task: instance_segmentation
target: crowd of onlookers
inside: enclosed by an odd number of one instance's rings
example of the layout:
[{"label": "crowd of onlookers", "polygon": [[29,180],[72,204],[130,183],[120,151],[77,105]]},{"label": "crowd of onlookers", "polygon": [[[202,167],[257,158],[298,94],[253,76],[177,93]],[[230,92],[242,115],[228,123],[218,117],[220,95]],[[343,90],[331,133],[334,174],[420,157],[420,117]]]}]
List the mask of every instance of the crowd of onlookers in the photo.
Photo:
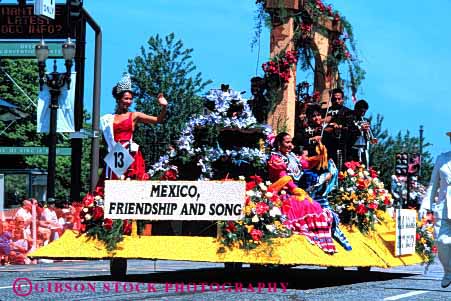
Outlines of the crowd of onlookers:
[{"label": "crowd of onlookers", "polygon": [[[49,199],[45,204],[39,203],[34,199],[23,200],[21,207],[12,215],[8,215],[3,212],[1,213],[0,234],[0,256],[2,265],[9,264],[30,264],[34,262],[27,257],[27,254],[35,249],[46,245],[50,242],[59,238],[65,230],[74,228],[74,218],[76,211],[74,207],[68,203],[63,205],[62,208],[56,208],[54,199]],[[36,232],[35,230],[36,240],[33,239],[33,206],[35,206],[36,216]],[[32,245],[35,240],[35,246]]]}]

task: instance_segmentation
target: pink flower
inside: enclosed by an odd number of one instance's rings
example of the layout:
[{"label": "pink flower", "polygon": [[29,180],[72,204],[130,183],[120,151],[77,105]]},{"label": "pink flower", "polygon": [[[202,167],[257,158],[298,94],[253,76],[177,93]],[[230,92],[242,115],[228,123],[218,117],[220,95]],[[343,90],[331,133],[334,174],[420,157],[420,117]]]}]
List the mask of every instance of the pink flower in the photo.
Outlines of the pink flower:
[{"label": "pink flower", "polygon": [[260,202],[256,204],[256,212],[258,215],[262,215],[266,213],[269,209],[269,207],[266,203],[262,202]]},{"label": "pink flower", "polygon": [[262,235],[263,237],[263,232],[261,230],[253,229],[250,233],[251,236],[254,241],[258,241],[261,240]]}]

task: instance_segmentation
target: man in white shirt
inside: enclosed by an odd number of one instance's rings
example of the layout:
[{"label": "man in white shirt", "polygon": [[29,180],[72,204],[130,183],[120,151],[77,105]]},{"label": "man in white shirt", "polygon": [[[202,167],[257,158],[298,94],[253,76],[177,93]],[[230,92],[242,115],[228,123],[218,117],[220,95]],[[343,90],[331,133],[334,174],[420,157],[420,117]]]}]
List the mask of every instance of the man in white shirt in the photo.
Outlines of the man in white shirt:
[{"label": "man in white shirt", "polygon": [[[420,216],[425,214],[426,211],[431,211],[436,197],[438,195],[438,204],[443,205],[441,212],[437,212],[436,216],[441,218],[441,222],[440,229],[436,238],[439,259],[444,269],[444,276],[440,285],[444,288],[448,287],[451,283],[451,151],[449,152],[443,153],[438,156],[432,172],[430,184],[425,197],[422,202],[420,209]],[[451,137],[451,131],[446,134]]]},{"label": "man in white shirt", "polygon": [[29,230],[31,226],[32,218],[32,213],[31,215],[32,209],[32,203],[28,200],[23,200],[21,208],[19,208],[14,217],[14,219],[17,219],[17,217],[21,217],[23,220],[25,229]]},{"label": "man in white shirt", "polygon": [[40,222],[40,226],[51,230],[52,232],[51,238],[54,240],[59,238],[61,230],[61,227],[58,221],[57,215],[55,211],[55,201],[52,197],[47,200],[47,208],[44,208],[44,209],[41,215]]}]

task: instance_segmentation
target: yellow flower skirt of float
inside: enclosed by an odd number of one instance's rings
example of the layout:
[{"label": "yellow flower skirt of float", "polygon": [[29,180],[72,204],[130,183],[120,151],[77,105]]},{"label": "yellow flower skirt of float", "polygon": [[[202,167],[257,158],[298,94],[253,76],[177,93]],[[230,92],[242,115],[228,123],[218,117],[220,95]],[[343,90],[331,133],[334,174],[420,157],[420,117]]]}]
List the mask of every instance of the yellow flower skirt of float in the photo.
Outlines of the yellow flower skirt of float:
[{"label": "yellow flower skirt of float", "polygon": [[394,221],[386,214],[384,222],[376,226],[376,230],[366,236],[356,229],[341,227],[353,247],[353,251],[346,251],[336,243],[339,252],[331,256],[309,243],[302,235],[294,235],[289,238],[282,238],[274,239],[271,245],[262,244],[254,250],[248,251],[237,248],[224,248],[223,252],[218,251],[223,247],[216,238],[208,237],[166,236],[139,236],[134,233],[130,236],[125,236],[124,241],[120,243],[115,251],[108,253],[102,242],[91,239],[72,231],[66,231],[62,237],[48,245],[33,252],[29,257],[36,258],[77,259],[105,259],[112,258],[145,259],[178,260],[212,262],[237,262],[257,264],[315,265],[320,266],[347,267],[380,267],[384,268],[397,266],[417,264],[422,262],[422,258],[417,254],[394,257],[394,250],[395,232]]}]

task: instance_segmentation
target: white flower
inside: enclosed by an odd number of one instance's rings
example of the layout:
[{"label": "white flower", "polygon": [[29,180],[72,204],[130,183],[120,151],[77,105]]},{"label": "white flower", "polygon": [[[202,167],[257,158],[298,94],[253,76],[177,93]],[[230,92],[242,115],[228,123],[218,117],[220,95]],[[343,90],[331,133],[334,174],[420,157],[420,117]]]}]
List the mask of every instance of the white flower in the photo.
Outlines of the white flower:
[{"label": "white flower", "polygon": [[101,196],[97,195],[96,197],[95,195],[95,200],[100,200],[101,198]]},{"label": "white flower", "polygon": [[339,190],[342,192],[344,192],[344,188],[342,187],[341,186]]},{"label": "white flower", "polygon": [[270,181],[266,181],[265,183],[268,187],[269,186],[272,184]]},{"label": "white flower", "polygon": [[239,176],[239,180],[242,181],[246,180],[245,179],[245,177],[243,176]]},{"label": "white flower", "polygon": [[266,229],[270,232],[274,232],[275,230],[275,226],[273,225],[265,225]]},{"label": "white flower", "polygon": [[348,175],[353,176],[354,174],[354,172],[350,167],[347,171],[347,173]]},{"label": "white flower", "polygon": [[265,197],[267,198],[271,198],[273,195],[274,194],[270,192],[266,192]]},{"label": "white flower", "polygon": [[372,191],[374,190],[370,188],[369,190],[368,188],[368,194],[371,195],[372,195],[374,191]]},{"label": "white flower", "polygon": [[266,191],[267,189],[267,188],[264,183],[260,183],[259,186],[262,191]]},{"label": "white flower", "polygon": [[365,169],[364,174],[365,176],[369,176],[370,175],[368,171],[366,170]]},{"label": "white flower", "polygon": [[285,195],[287,193],[285,192],[287,191],[284,190],[280,191],[281,196],[282,195]]},{"label": "white flower", "polygon": [[89,210],[88,208],[84,207],[83,210],[83,212],[87,213]]},{"label": "white flower", "polygon": [[124,180],[125,179],[125,175],[121,175],[120,178],[120,180]]},{"label": "white flower", "polygon": [[280,216],[281,214],[281,212],[279,208],[277,207],[273,207],[269,212],[270,216],[273,217]]},{"label": "white flower", "polygon": [[246,190],[246,195],[250,197],[255,196],[255,194],[253,190],[248,190],[247,192]]},{"label": "white flower", "polygon": [[86,214],[85,217],[85,218],[88,222],[91,218],[91,215],[90,214]]},{"label": "white flower", "polygon": [[254,223],[258,223],[259,221],[259,219],[257,215],[254,215],[253,219],[252,217],[252,222]]},{"label": "white flower", "polygon": [[363,178],[364,176],[362,172],[359,172],[358,175],[360,178]]},{"label": "white flower", "polygon": [[356,178],[354,176],[353,178],[352,176],[351,181],[356,182]]}]

